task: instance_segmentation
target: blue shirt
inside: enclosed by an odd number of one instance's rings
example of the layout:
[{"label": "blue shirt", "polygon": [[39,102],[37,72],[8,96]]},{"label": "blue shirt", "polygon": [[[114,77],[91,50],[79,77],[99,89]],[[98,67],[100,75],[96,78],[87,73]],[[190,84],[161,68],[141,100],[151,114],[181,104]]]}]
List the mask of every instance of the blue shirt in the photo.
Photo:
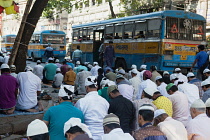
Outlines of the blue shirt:
[{"label": "blue shirt", "polygon": [[46,67],[44,67],[46,79],[49,80],[53,81],[54,77],[56,73],[57,65],[56,65],[52,63],[48,63],[48,64],[44,66]]},{"label": "blue shirt", "polygon": [[64,130],[63,130],[65,122],[67,122],[70,118],[74,117],[76,118],[80,118],[83,123],[84,123],[84,116],[82,112],[83,111],[81,111],[75,107],[73,105],[71,102],[63,102],[59,104],[60,105],[50,107],[44,115],[43,120],[48,121],[49,123],[49,130],[50,140],[66,140],[65,136],[64,135]]},{"label": "blue shirt", "polygon": [[72,67],[73,70],[74,68],[75,67],[73,63],[67,62],[66,64]]},{"label": "blue shirt", "polygon": [[197,64],[198,68],[199,68],[204,64],[205,64],[208,58],[208,54],[204,51],[200,51],[196,56],[197,61],[198,59]]}]

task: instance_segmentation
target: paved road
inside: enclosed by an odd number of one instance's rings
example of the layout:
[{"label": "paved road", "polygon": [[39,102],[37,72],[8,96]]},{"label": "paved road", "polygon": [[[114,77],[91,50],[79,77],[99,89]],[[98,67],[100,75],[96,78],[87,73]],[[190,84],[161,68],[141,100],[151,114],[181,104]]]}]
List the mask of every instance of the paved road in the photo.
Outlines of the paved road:
[{"label": "paved road", "polygon": [[[37,63],[29,60],[26,61],[27,66],[29,66],[33,68],[34,68],[35,65],[37,65]],[[45,66],[45,63],[40,64],[43,66]]]}]

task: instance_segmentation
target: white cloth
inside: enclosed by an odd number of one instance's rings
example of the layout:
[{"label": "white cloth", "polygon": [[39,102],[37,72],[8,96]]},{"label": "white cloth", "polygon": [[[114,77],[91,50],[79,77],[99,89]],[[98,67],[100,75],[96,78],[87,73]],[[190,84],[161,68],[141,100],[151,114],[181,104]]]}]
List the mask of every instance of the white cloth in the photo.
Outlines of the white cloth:
[{"label": "white cloth", "polygon": [[17,74],[13,72],[11,73],[10,74],[10,75],[16,78],[17,78]]},{"label": "white cloth", "polygon": [[186,128],[188,133],[188,136],[192,134],[196,134],[197,135],[193,137],[194,139],[192,140],[209,140],[210,138],[210,118],[207,117],[206,113],[202,113],[204,114],[201,114],[197,116],[193,119],[188,122],[190,123],[188,123]]},{"label": "white cloth", "polygon": [[176,91],[175,93],[169,96],[168,97],[169,100],[171,100],[173,109],[173,119],[177,120],[181,122],[186,126],[186,125],[188,121],[189,116],[190,118],[189,105],[187,95],[186,95],[183,93],[179,91]]},{"label": "white cloth", "polygon": [[178,73],[176,74],[178,79],[181,79],[185,81],[183,82],[188,82],[188,78],[184,75],[182,73]]},{"label": "white cloth", "polygon": [[[140,72],[137,70],[138,71],[137,75],[140,79],[140,81],[142,81],[140,76]],[[131,69],[128,73],[130,78],[131,76],[132,78],[131,74],[131,70],[132,71]]]},{"label": "white cloth", "polygon": [[9,58],[11,57],[7,56],[4,56],[4,63],[7,64],[8,64]]},{"label": "white cloth", "polygon": [[92,76],[96,76],[97,78],[98,74],[98,69],[102,67],[99,66],[97,65],[93,67],[93,69],[92,67],[90,71],[92,75]]},{"label": "white cloth", "polygon": [[81,94],[86,94],[85,84],[85,80],[87,77],[93,75],[88,71],[81,71],[83,72],[79,72],[76,77],[75,83],[75,87],[77,91],[78,89],[78,93]]},{"label": "white cloth", "polygon": [[160,86],[157,87],[158,90],[163,96],[168,97],[169,95],[166,90],[167,83],[166,85],[163,81]]},{"label": "white cloth", "polygon": [[61,73],[57,73],[54,77],[54,81],[53,79],[54,83],[54,85],[58,87],[61,86],[61,85],[63,81],[64,77]]},{"label": "white cloth", "polygon": [[43,77],[43,71],[44,67],[41,65],[39,64],[35,66],[33,70],[33,73],[38,76],[42,81]]},{"label": "white cloth", "polygon": [[156,88],[157,90],[157,85],[149,79],[145,80],[142,82],[141,83],[139,86],[139,89],[137,94],[136,99],[141,99],[142,93],[143,91],[147,86]]},{"label": "white cloth", "polygon": [[140,75],[140,80],[143,81],[144,81],[143,78],[143,73],[147,70],[142,70],[139,75]]},{"label": "white cloth", "polygon": [[178,85],[178,89],[181,93],[182,92],[187,95],[189,105],[189,109],[190,107],[194,101],[200,98],[199,95],[199,90],[197,86],[193,84],[185,83],[181,84]]},{"label": "white cloth", "polygon": [[59,68],[63,65],[62,64],[58,63],[55,63],[58,68]]},{"label": "white cloth", "polygon": [[91,131],[94,140],[99,140],[104,133],[103,126],[103,120],[106,115],[107,115],[109,107],[109,103],[103,98],[100,96],[99,96],[97,91],[91,91],[93,92],[89,92],[84,98],[78,100],[76,104],[75,105],[77,108],[83,112],[85,120],[85,124],[89,127],[89,130]]},{"label": "white cloth", "polygon": [[184,125],[180,122],[175,120],[170,117],[167,117],[164,121],[159,123],[158,126],[162,132],[166,135],[167,139],[168,140],[188,140],[187,130],[186,130]]},{"label": "white cloth", "polygon": [[3,63],[4,63],[4,57],[0,56],[0,62]]},{"label": "white cloth", "polygon": [[140,77],[138,76],[136,76],[132,78],[128,81],[132,84],[132,85],[134,89],[133,101],[135,98],[136,100],[136,96],[138,92],[140,83],[141,83]]},{"label": "white cloth", "polygon": [[101,139],[102,140],[134,140],[134,138],[128,133],[124,133],[122,129],[120,128],[116,128],[114,129],[107,134],[104,134]]},{"label": "white cloth", "polygon": [[39,77],[38,77],[30,71],[26,71],[28,72],[22,72],[18,74],[17,79],[20,86],[20,91],[19,95],[17,99],[17,102],[16,107],[23,110],[30,109],[36,106],[37,104],[37,91],[41,91],[41,81]]},{"label": "white cloth", "polygon": [[118,84],[118,89],[122,96],[130,100],[131,102],[133,99],[134,93],[134,89],[132,85],[124,84],[120,84],[119,86]]}]

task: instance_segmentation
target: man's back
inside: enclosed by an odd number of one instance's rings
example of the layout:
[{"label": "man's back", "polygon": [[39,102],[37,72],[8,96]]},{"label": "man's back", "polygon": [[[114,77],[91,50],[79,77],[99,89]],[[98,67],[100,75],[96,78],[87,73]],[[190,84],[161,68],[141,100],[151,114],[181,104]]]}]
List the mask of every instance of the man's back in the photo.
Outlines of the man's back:
[{"label": "man's back", "polygon": [[187,132],[184,125],[180,122],[175,120],[170,117],[167,117],[164,121],[158,124],[158,126],[162,132],[166,135],[167,139],[168,140],[188,140]]},{"label": "man's back", "polygon": [[6,109],[14,107],[16,104],[16,94],[15,92],[17,88],[18,90],[18,84],[17,79],[12,76],[8,73],[9,74],[2,74],[0,77],[0,108],[2,109]]},{"label": "man's back", "polygon": [[73,53],[73,59],[76,58],[81,57],[82,53],[82,51],[78,49],[76,49]]},{"label": "man's back", "polygon": [[60,87],[63,81],[64,77],[61,73],[57,73],[54,78],[54,82],[55,86]]},{"label": "man's back", "polygon": [[155,80],[157,76],[161,76],[156,70],[152,72],[152,74],[151,81],[156,82],[156,80]]},{"label": "man's back", "polygon": [[47,80],[51,80],[52,81],[56,73],[57,66],[56,65],[52,63],[48,63],[44,68],[45,72],[45,75]]},{"label": "man's back", "polygon": [[36,65],[33,70],[33,73],[39,77],[41,79],[43,79],[43,71],[44,67],[40,65]]},{"label": "man's back", "polygon": [[125,98],[121,95],[118,96],[110,101],[110,106],[108,112],[108,113],[112,113],[118,116],[120,120],[120,125],[124,132],[129,133],[134,130],[135,124],[135,109],[133,103],[129,100]]},{"label": "man's back", "polygon": [[116,128],[114,129],[110,132],[107,134],[105,134],[103,135],[101,140],[113,140],[111,139],[118,140],[134,140],[134,138],[128,133],[124,133],[121,128]]},{"label": "man's back", "polygon": [[37,104],[37,91],[41,91],[41,81],[39,77],[38,77],[30,71],[26,72],[23,72],[19,73],[17,78],[18,82],[20,85],[20,93],[17,100],[17,104],[16,107],[23,110],[30,109],[36,106]]},{"label": "man's back", "polygon": [[139,86],[141,82],[140,77],[136,76],[134,77],[129,80],[132,85],[134,89],[134,93],[133,100],[136,99],[136,96],[138,92]]},{"label": "man's back", "polygon": [[91,76],[91,73],[88,71],[84,71],[80,72],[77,74],[75,84],[79,94],[86,94],[85,83],[85,79],[89,76]]},{"label": "man's back", "polygon": [[169,95],[166,90],[167,83],[166,85],[163,81],[160,86],[157,87],[158,90],[163,96],[168,97]]},{"label": "man's back", "polygon": [[202,81],[196,78],[195,78],[190,81],[188,83],[196,85],[198,87],[199,91],[200,98],[202,98],[203,94],[204,94],[203,90],[201,86],[201,83]]},{"label": "man's back", "polygon": [[66,72],[64,79],[64,82],[70,85],[74,85],[74,83],[76,79],[76,74],[73,70],[69,70],[71,71]]},{"label": "man's back", "polygon": [[75,107],[73,105],[71,102],[63,102],[58,105],[52,107],[47,110],[47,111],[44,115],[43,120],[49,122],[49,128],[50,140],[66,140],[66,137],[65,139],[63,131],[64,125],[64,123],[69,120],[69,119],[73,117],[78,118],[80,118],[83,123],[84,123],[84,117],[81,111]]},{"label": "man's back", "polygon": [[208,58],[208,54],[204,51],[200,51],[196,56],[197,61],[198,59],[197,64],[198,68],[200,68],[204,63],[205,65],[205,61],[206,62]]},{"label": "man's back", "polygon": [[129,81],[125,80],[124,80],[119,83],[118,84],[118,89],[122,96],[130,100],[131,101],[132,101],[134,94],[134,89],[132,85],[131,85]]}]

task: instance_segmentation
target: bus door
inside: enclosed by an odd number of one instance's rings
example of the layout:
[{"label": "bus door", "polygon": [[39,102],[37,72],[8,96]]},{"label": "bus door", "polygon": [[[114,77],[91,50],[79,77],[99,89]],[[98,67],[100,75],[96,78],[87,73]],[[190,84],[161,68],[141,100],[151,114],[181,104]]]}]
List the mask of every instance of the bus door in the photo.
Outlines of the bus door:
[{"label": "bus door", "polygon": [[93,39],[94,37],[93,42],[93,61],[95,62],[99,62],[99,49],[101,45],[103,42],[102,43],[102,38],[104,38],[104,30],[102,29],[98,30],[94,30],[94,34]]}]

